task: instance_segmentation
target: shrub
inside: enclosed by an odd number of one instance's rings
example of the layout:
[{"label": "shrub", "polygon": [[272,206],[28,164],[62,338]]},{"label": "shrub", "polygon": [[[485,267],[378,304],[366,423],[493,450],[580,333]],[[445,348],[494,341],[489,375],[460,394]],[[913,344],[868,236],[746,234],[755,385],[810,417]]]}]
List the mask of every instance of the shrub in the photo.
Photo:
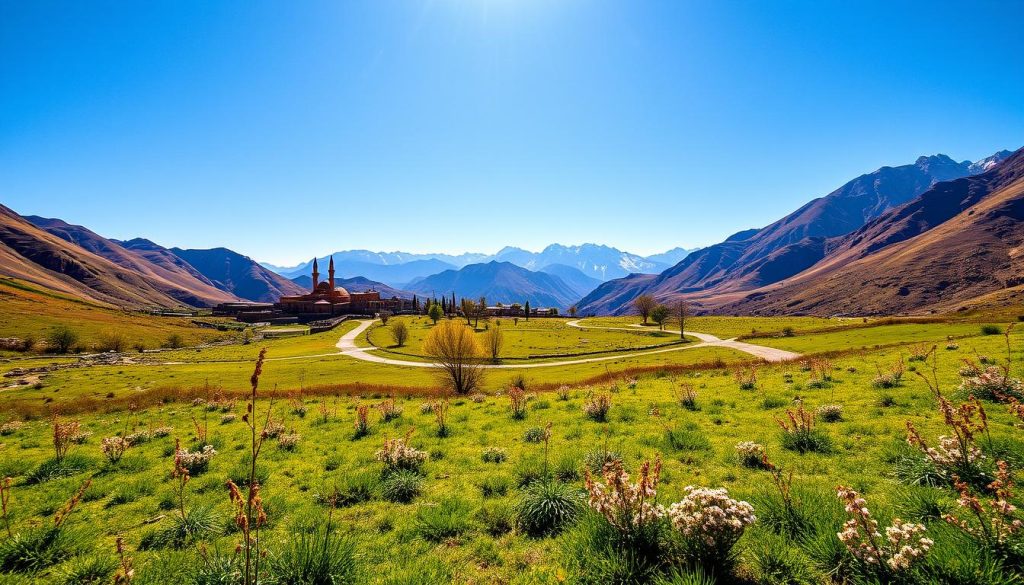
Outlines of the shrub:
[{"label": "shrub", "polygon": [[982,335],[999,335],[1003,333],[1002,329],[996,325],[986,324],[981,326],[980,331]]},{"label": "shrub", "polygon": [[536,537],[546,536],[558,533],[578,516],[582,504],[579,492],[575,488],[559,482],[547,479],[533,483],[525,489],[517,507],[516,521],[519,528],[526,534]]},{"label": "shrub", "polygon": [[421,506],[417,511],[414,522],[417,535],[425,540],[433,542],[441,542],[459,537],[470,529],[470,520],[473,511],[468,503],[458,498],[448,498],[437,504]]},{"label": "shrub", "polygon": [[92,554],[76,557],[62,567],[59,573],[59,578],[62,583],[80,585],[104,585],[111,582],[113,576],[118,567],[118,562],[115,557],[103,554]]},{"label": "shrub", "polygon": [[314,495],[314,500],[321,505],[345,507],[372,500],[379,484],[378,476],[370,471],[360,471],[360,472],[344,474],[338,479],[328,484],[324,484]]},{"label": "shrub", "polygon": [[289,451],[293,451],[297,448],[301,438],[301,435],[292,431],[291,433],[284,433],[278,436],[278,447],[283,450]]},{"label": "shrub", "polygon": [[483,505],[476,514],[476,518],[486,533],[493,537],[497,537],[511,532],[514,526],[516,518],[516,510],[511,506],[505,502],[488,502]]},{"label": "shrub", "polygon": [[375,457],[378,461],[383,462],[389,471],[404,469],[418,472],[420,468],[427,459],[427,453],[411,447],[408,443],[411,431],[403,438],[385,439],[383,448],[376,452]]},{"label": "shrub", "polygon": [[410,502],[421,493],[422,487],[422,479],[420,475],[414,471],[402,469],[393,472],[387,475],[381,483],[381,494],[383,498],[389,501],[399,503],[406,503]]},{"label": "shrub", "polygon": [[695,423],[691,422],[681,426],[673,428],[666,426],[664,433],[665,439],[667,444],[670,449],[678,451],[699,451],[711,449],[711,442]]},{"label": "shrub", "polygon": [[800,403],[795,411],[786,409],[787,420],[775,418],[783,432],[782,437],[782,444],[784,448],[801,453],[813,452],[828,453],[831,449],[831,441],[827,435],[814,428],[814,418],[812,414],[804,409]]},{"label": "shrub", "polygon": [[913,564],[921,560],[934,543],[929,539],[922,536],[926,529],[922,524],[906,523],[897,518],[890,527],[885,529],[883,540],[878,522],[872,518],[864,500],[851,488],[839,486],[837,495],[845,504],[845,508],[850,517],[843,526],[838,536],[849,552],[869,569],[879,574],[883,581],[889,582],[891,574],[906,571]]},{"label": "shrub", "polygon": [[128,448],[130,444],[125,438],[115,436],[102,439],[101,444],[101,451],[109,463],[114,464],[120,461],[125,452]]},{"label": "shrub", "polygon": [[627,536],[645,530],[647,525],[657,523],[665,514],[665,510],[655,503],[656,490],[660,477],[661,463],[659,458],[652,467],[649,461],[645,461],[640,467],[639,480],[635,483],[631,482],[620,461],[610,463],[605,466],[602,473],[603,483],[595,481],[588,472],[585,486],[589,495],[588,502],[590,508],[599,514],[622,535]]},{"label": "shrub", "polygon": [[46,336],[46,347],[48,351],[61,354],[67,354],[78,342],[79,336],[76,332],[65,326],[58,326]]},{"label": "shrub", "polygon": [[521,389],[515,386],[511,386],[507,391],[507,395],[509,399],[511,416],[513,419],[520,420],[525,418],[527,413],[527,400],[525,392]]},{"label": "shrub", "polygon": [[369,407],[365,405],[359,405],[356,409],[356,419],[354,423],[354,429],[353,438],[356,439],[363,437],[369,434],[369,426],[368,415]]},{"label": "shrub", "polygon": [[732,499],[725,488],[713,488],[686,486],[686,495],[681,501],[673,504],[666,510],[673,529],[685,537],[689,556],[703,563],[722,564],[729,560],[732,548],[747,527],[756,521],[753,506],[747,502]]},{"label": "shrub", "polygon": [[188,508],[185,512],[184,517],[177,515],[168,516],[169,526],[144,534],[140,542],[140,550],[149,550],[167,548],[181,548],[192,542],[205,540],[209,536],[222,532],[223,526],[211,508],[199,505]]},{"label": "shrub", "polygon": [[753,469],[764,468],[766,459],[766,451],[764,445],[755,442],[745,441],[736,445],[735,449],[741,465]]},{"label": "shrub", "polygon": [[480,481],[479,486],[481,494],[484,498],[498,497],[505,496],[508,492],[511,486],[511,481],[509,477],[504,475],[487,475]]},{"label": "shrub", "polygon": [[608,418],[608,413],[611,407],[612,400],[610,394],[605,393],[598,394],[589,399],[585,402],[583,407],[585,415],[592,420],[596,422],[607,422]]},{"label": "shrub", "polygon": [[46,525],[25,530],[16,534],[12,537],[0,540],[0,571],[7,572],[33,573],[55,565],[73,556],[87,547],[89,538],[83,533],[47,523]]},{"label": "shrub", "polygon": [[680,392],[678,396],[678,401],[681,407],[690,411],[699,411],[700,408],[697,402],[697,393],[692,384],[686,383],[681,384]]},{"label": "shrub", "polygon": [[20,421],[14,420],[0,425],[0,436],[8,436],[13,434],[22,428],[25,424]]},{"label": "shrub", "polygon": [[329,517],[326,524],[313,523],[291,530],[288,537],[278,553],[270,557],[270,571],[274,581],[280,585],[304,585],[352,583],[356,581],[357,571],[355,542],[350,538],[337,535]]},{"label": "shrub", "polygon": [[524,441],[528,443],[540,443],[544,438],[545,434],[545,430],[540,427],[532,427],[525,432],[524,437]]},{"label": "shrub", "polygon": [[816,414],[819,420],[829,423],[843,421],[843,406],[839,404],[827,404],[819,406],[816,410]]},{"label": "shrub", "polygon": [[966,397],[972,396],[981,399],[993,401],[1004,401],[1009,398],[1024,399],[1024,384],[1018,379],[1010,377],[1004,369],[996,366],[990,366],[975,374],[964,376],[958,389],[959,394]]},{"label": "shrub", "polygon": [[396,405],[394,399],[390,398],[378,404],[377,407],[380,413],[382,422],[387,422],[401,417],[402,412],[402,408]]},{"label": "shrub", "polygon": [[570,399],[571,389],[568,385],[562,385],[557,388],[555,392],[558,400],[563,401],[567,401]]},{"label": "shrub", "polygon": [[495,447],[488,447],[483,450],[481,456],[482,461],[486,463],[501,463],[505,461],[508,456],[506,451],[499,447]]},{"label": "shrub", "polygon": [[187,470],[190,475],[197,475],[206,471],[212,458],[218,454],[212,445],[204,445],[200,451],[192,452],[186,449],[180,449],[176,454],[179,459],[182,466]]}]

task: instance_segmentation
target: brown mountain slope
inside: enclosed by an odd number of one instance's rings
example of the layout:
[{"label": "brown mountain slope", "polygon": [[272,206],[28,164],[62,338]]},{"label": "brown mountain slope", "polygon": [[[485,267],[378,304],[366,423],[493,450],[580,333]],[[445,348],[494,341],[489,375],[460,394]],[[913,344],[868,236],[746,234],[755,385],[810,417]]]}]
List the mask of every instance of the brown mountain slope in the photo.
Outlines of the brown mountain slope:
[{"label": "brown mountain slope", "polygon": [[146,278],[154,287],[182,303],[194,306],[210,306],[220,303],[240,300],[236,296],[217,288],[212,282],[171,252],[146,240],[133,240],[135,248],[129,249],[120,243],[103,237],[82,226],[69,224],[59,219],[25,216],[26,220],[48,232]]},{"label": "brown mountain slope", "polygon": [[220,289],[229,292],[243,299],[262,302],[276,302],[281,296],[303,294],[308,291],[293,282],[265,268],[250,258],[225,248],[216,248],[204,250],[173,248],[169,251],[183,260],[200,272]]},{"label": "brown mountain slope", "polygon": [[1021,257],[1024,240],[1024,148],[998,166],[982,175],[937,184],[912,202],[888,212],[849,235],[827,241],[825,259],[787,281],[738,295],[724,295],[704,299],[704,306],[727,312],[767,314],[800,313],[828,315],[916,312],[937,308],[954,308],[970,299],[1024,283],[1024,261]]},{"label": "brown mountain slope", "polygon": [[35,226],[5,206],[0,205],[0,274],[17,278],[54,290],[97,302],[117,306],[156,307],[179,307],[183,304],[155,287],[144,277]]},{"label": "brown mountain slope", "polygon": [[[935,184],[981,172],[985,165],[954,161],[944,154],[919,158],[914,164],[882,168],[854,179],[826,196],[813,200],[785,217],[759,230],[741,232],[721,243],[693,252],[679,263],[651,280],[619,279],[605,283],[579,302],[580,309],[587,313],[621,313],[629,310],[629,300],[647,292],[661,299],[702,290],[704,296],[716,296],[756,288],[794,276],[824,258],[826,240],[849,233],[882,214],[915,198]],[[1011,153],[1003,151],[984,160],[996,163],[1004,159]]]}]

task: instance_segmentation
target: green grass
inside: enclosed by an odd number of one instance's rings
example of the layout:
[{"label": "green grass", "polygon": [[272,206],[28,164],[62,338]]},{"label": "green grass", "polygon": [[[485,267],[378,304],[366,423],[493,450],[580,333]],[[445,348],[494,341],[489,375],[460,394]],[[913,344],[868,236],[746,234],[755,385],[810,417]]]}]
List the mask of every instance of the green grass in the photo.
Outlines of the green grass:
[{"label": "green grass", "polygon": [[[763,443],[772,461],[792,473],[802,507],[795,521],[827,536],[836,532],[831,514],[836,484],[852,485],[865,496],[875,516],[884,521],[896,514],[926,520],[940,559],[954,549],[981,558],[934,518],[956,503],[951,489],[902,485],[896,475],[907,455],[904,439],[908,419],[930,441],[947,432],[924,381],[908,371],[883,407],[871,383],[877,371],[907,355],[905,344],[959,337],[960,349],[938,351],[938,382],[949,395],[957,385],[959,360],[976,352],[1000,359],[1006,354],[1002,335],[983,336],[978,323],[900,324],[812,334],[822,324],[802,319],[779,319],[775,328],[794,327],[796,336],[752,341],[800,351],[861,349],[833,358],[830,385],[810,388],[810,374],[794,363],[758,367],[756,388],[741,391],[730,368],[659,374],[657,368],[713,360],[739,361],[745,355],[721,348],[700,348],[572,366],[489,372],[484,389],[493,394],[517,374],[526,375],[528,391],[543,383],[573,383],[566,401],[544,391],[530,398],[524,419],[512,419],[507,397],[453,398],[449,414],[450,436],[436,437],[434,414],[420,411],[421,397],[395,396],[403,415],[385,423],[371,407],[369,436],[351,439],[356,407],[378,404],[387,388],[358,396],[327,396],[328,420],[321,420],[318,396],[302,395],[308,413],[300,418],[286,399],[274,403],[274,418],[302,437],[293,452],[268,442],[261,457],[262,495],[270,521],[264,536],[272,555],[290,555],[292,569],[319,566],[325,559],[307,548],[295,549],[294,525],[327,515],[327,502],[336,502],[333,518],[347,558],[353,559],[360,581],[383,583],[427,580],[521,583],[558,582],[574,564],[564,554],[579,537],[580,521],[559,506],[582,490],[586,465],[598,468],[607,451],[617,454],[632,474],[644,459],[663,459],[659,502],[680,500],[687,485],[720,486],[753,503],[764,522],[739,541],[739,572],[750,575],[817,575],[813,561],[831,554],[828,542],[803,542],[791,534],[765,470],[742,467],[734,449],[739,441]],[[71,451],[73,466],[52,474],[49,422],[35,419],[0,440],[0,474],[13,476],[11,528],[23,534],[51,524],[53,515],[87,477],[94,481],[67,524],[70,534],[87,534],[55,552],[40,550],[41,567],[25,580],[58,581],[65,575],[100,574],[108,569],[114,535],[124,536],[140,575],[160,575],[150,582],[188,580],[183,574],[203,564],[196,547],[180,536],[170,475],[174,440],[196,449],[194,421],[209,421],[210,442],[218,451],[207,470],[188,483],[187,508],[199,511],[206,548],[228,554],[237,544],[225,482],[243,476],[248,438],[241,402],[234,407],[238,419],[221,425],[221,414],[182,401],[137,410],[76,414],[91,437]],[[0,413],[23,402],[56,404],[82,397],[134,396],[163,387],[216,386],[245,390],[255,354],[265,346],[270,358],[332,352],[348,324],[332,332],[260,343],[158,354],[185,363],[67,369],[51,374],[44,387],[0,391]],[[396,387],[432,386],[434,373],[425,368],[385,366],[334,355],[266,362],[260,388],[285,391],[358,381]],[[789,450],[776,421],[799,397],[809,411],[823,404],[842,404],[843,419],[815,427],[829,439],[825,452]],[[412,444],[430,455],[421,472],[389,477],[374,455],[384,441],[411,432]],[[1024,464],[1024,445],[1006,408],[987,404],[994,454]],[[105,465],[98,446],[103,437],[167,424],[174,432],[132,448],[118,466]],[[613,402],[605,423],[592,422],[583,413],[583,403],[595,392],[609,392]],[[717,320],[707,331],[725,337],[753,327],[753,320]],[[549,423],[553,426],[546,468],[553,484],[531,488],[545,473],[545,444],[528,437]],[[678,403],[678,387],[683,381],[694,386],[700,410],[688,410]],[[631,385],[614,374],[637,366],[654,368]],[[1023,375],[1020,336],[1012,336],[1014,375]],[[489,446],[504,449],[507,460],[485,463],[480,454]],[[573,382],[605,374],[610,380],[587,388]],[[165,548],[137,551],[142,542],[162,542],[156,535],[167,537]],[[563,319],[544,324],[565,343]],[[546,518],[549,510],[557,511],[559,531]],[[611,327],[616,320],[591,320]]]}]

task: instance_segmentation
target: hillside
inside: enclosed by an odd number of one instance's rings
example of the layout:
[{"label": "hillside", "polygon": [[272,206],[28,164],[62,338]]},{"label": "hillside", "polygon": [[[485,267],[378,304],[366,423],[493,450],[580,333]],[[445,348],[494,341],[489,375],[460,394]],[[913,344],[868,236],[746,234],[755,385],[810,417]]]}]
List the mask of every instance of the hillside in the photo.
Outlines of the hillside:
[{"label": "hillside", "polygon": [[219,289],[200,273],[166,249],[146,240],[138,239],[130,241],[130,249],[126,244],[105,238],[82,226],[70,224],[59,219],[25,216],[28,221],[51,234],[104,258],[123,268],[130,270],[143,277],[156,288],[184,304],[201,307],[238,300],[234,295]]},{"label": "hillside", "polygon": [[261,302],[275,302],[280,296],[302,294],[307,291],[293,282],[268,270],[249,258],[226,248],[216,248],[204,250],[173,248],[170,251],[193,267],[212,282],[218,288],[244,299]]},{"label": "hillside", "polygon": [[602,284],[602,281],[588,276],[574,267],[562,264],[549,264],[539,271],[559,278],[572,289],[577,298],[584,296],[597,287]]},{"label": "hillside", "polygon": [[492,261],[488,263],[469,265],[458,270],[448,270],[426,278],[411,286],[410,290],[422,296],[455,294],[459,297],[477,298],[483,296],[489,304],[500,302],[507,304],[530,302],[532,307],[555,307],[564,309],[572,305],[576,297],[572,289],[558,277],[541,272],[534,272],[507,262]]},{"label": "hillside", "polygon": [[937,183],[968,176],[1003,160],[1010,153],[1003,151],[975,163],[954,161],[946,155],[920,157],[913,164],[894,167],[884,167],[856,178],[826,196],[811,201],[792,213],[762,229],[741,232],[720,243],[694,252],[653,279],[624,279],[607,283],[582,299],[579,306],[583,313],[628,313],[630,300],[645,293],[664,298],[677,294],[700,293],[705,296],[719,295],[761,287],[789,278],[822,260],[826,252],[825,240],[850,233],[890,210],[912,200]]},{"label": "hillside", "polygon": [[36,226],[5,206],[0,205],[0,275],[16,278],[53,291],[111,306],[154,307],[172,308],[182,306],[182,302],[156,286],[147,278]]},{"label": "hillside", "polygon": [[853,233],[826,242],[827,257],[783,284],[758,289],[737,300],[709,299],[710,304],[728,312],[768,314],[801,313],[822,315],[916,312],[931,308],[954,310],[971,299],[1024,283],[1024,268],[1020,247],[1024,240],[1024,148],[999,165],[980,175],[937,184],[918,198],[875,219]]}]

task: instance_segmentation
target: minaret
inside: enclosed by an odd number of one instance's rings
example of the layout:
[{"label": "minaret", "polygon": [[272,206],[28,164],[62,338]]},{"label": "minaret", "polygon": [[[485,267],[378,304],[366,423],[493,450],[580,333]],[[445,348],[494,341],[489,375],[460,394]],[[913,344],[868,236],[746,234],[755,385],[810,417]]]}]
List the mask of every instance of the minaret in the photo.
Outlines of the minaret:
[{"label": "minaret", "polygon": [[330,290],[333,291],[335,290],[335,272],[333,256],[331,256],[329,266],[329,278]]},{"label": "minaret", "polygon": [[312,287],[314,293],[319,282],[319,275],[317,259],[315,257],[313,261],[312,274]]}]

